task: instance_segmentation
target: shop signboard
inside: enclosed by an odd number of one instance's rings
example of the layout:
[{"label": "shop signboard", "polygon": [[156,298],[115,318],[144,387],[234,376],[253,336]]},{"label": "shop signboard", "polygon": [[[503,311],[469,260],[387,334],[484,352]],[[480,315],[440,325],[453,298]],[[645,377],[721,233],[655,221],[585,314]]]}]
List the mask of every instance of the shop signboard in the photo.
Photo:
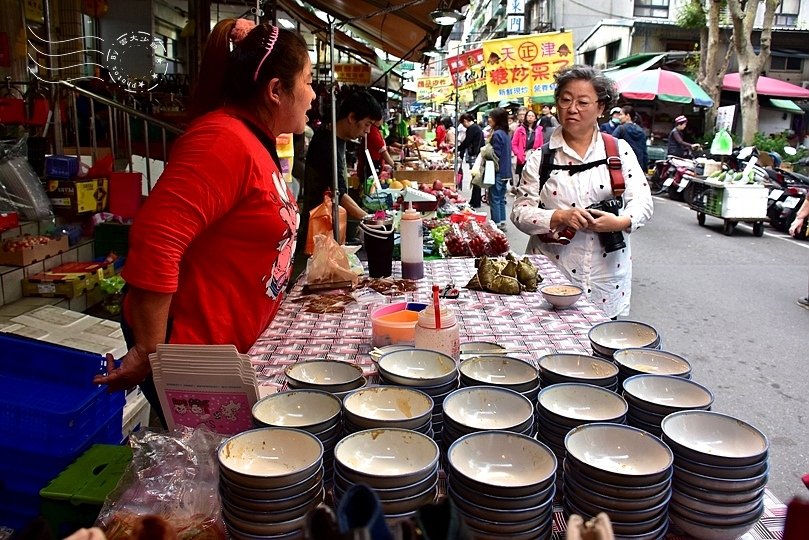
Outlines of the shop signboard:
[{"label": "shop signboard", "polygon": [[335,79],[340,82],[347,84],[365,85],[366,86],[370,84],[371,80],[371,66],[366,64],[352,63],[345,64],[334,64],[335,75]]},{"label": "shop signboard", "polygon": [[463,102],[471,102],[473,90],[486,86],[485,66],[483,60],[483,48],[478,48],[473,50],[466,52],[447,58],[447,62],[452,80],[453,84],[457,86],[459,90],[459,99]]},{"label": "shop signboard", "polygon": [[451,77],[448,75],[440,76],[426,76],[418,77],[416,81],[417,85],[417,100],[422,101],[440,102],[447,99],[454,89]]},{"label": "shop signboard", "polygon": [[734,105],[724,106],[718,107],[715,126],[717,132],[724,129],[731,133],[733,124],[736,106]]},{"label": "shop signboard", "polygon": [[552,96],[555,88],[554,75],[558,70],[574,63],[573,37],[571,32],[554,32],[487,41],[483,42],[483,55],[485,64],[488,101],[519,100],[526,97],[543,97]]}]

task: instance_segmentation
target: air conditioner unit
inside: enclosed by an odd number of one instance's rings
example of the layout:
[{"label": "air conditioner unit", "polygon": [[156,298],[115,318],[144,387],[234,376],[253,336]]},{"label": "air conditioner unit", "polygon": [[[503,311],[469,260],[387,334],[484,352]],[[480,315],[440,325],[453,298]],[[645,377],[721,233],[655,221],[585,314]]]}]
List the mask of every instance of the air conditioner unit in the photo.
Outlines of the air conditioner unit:
[{"label": "air conditioner unit", "polygon": [[805,89],[809,88],[809,80],[804,80],[806,81],[801,81],[801,87]]}]

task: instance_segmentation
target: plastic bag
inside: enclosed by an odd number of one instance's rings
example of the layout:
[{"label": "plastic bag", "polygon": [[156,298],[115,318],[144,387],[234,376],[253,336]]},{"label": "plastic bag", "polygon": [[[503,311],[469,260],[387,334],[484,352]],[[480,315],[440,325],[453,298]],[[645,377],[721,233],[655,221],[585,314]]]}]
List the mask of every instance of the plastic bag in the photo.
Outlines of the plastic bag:
[{"label": "plastic bag", "polygon": [[479,224],[479,228],[488,239],[488,249],[486,255],[493,256],[503,255],[510,250],[510,246],[508,238],[501,230],[497,229],[492,221],[488,220]]},{"label": "plastic bag", "polygon": [[116,488],[108,495],[95,525],[104,529],[108,540],[129,539],[134,531],[141,527],[144,516],[159,516],[174,529],[179,540],[225,540],[227,536],[221,516],[221,505],[218,489],[218,468],[215,449],[224,438],[205,428],[181,428],[169,433],[159,433],[146,430],[131,435],[129,440],[133,450],[133,459]]},{"label": "plastic bag", "polygon": [[451,223],[449,230],[445,233],[444,240],[444,245],[450,256],[471,256],[472,254],[466,235],[457,223]]},{"label": "plastic bag", "polygon": [[307,285],[338,283],[343,282],[351,282],[352,286],[358,282],[358,276],[351,269],[349,259],[342,247],[336,242],[331,234],[325,235],[319,234],[314,237],[314,252],[308,262],[307,271]]},{"label": "plastic bag", "polygon": [[[324,202],[310,211],[309,222],[307,232],[307,239],[305,249],[305,253],[309,255],[313,254],[315,247],[314,237],[318,235],[333,235],[333,204],[330,192],[327,191],[324,197]],[[346,236],[347,218],[346,210],[340,206],[339,211],[339,243],[344,245]]]},{"label": "plastic bag", "polygon": [[49,199],[39,178],[27,159],[26,137],[12,145],[0,145],[0,203],[4,207],[13,206],[13,210],[17,211],[23,219],[33,221],[52,220],[54,216]]}]

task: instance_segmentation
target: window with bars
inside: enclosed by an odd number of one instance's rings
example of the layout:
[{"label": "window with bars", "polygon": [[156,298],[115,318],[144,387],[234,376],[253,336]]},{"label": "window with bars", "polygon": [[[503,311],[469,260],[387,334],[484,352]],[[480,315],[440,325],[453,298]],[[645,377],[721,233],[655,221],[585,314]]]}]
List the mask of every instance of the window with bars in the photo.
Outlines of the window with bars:
[{"label": "window with bars", "polygon": [[635,0],[634,5],[634,17],[640,17],[669,18],[669,0]]},{"label": "window with bars", "polygon": [[796,27],[800,8],[800,0],[782,0],[776,9],[774,22],[774,26],[779,27]]}]

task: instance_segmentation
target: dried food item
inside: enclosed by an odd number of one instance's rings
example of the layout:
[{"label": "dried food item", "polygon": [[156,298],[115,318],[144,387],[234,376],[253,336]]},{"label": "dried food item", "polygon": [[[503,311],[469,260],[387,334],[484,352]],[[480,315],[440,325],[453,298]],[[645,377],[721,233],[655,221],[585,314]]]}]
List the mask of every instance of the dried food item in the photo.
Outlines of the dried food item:
[{"label": "dried food item", "polygon": [[475,274],[469,281],[466,285],[465,288],[473,290],[483,290],[477,274]]},{"label": "dried food item", "polygon": [[507,261],[506,265],[503,268],[501,272],[502,275],[514,278],[518,278],[517,270],[518,264],[513,261]]},{"label": "dried food item", "polygon": [[496,264],[494,260],[485,256],[481,258],[477,273],[481,287],[485,290],[490,290],[490,286],[493,280],[500,274],[501,268]]},{"label": "dried food item", "polygon": [[350,294],[341,293],[339,294],[333,294],[311,295],[294,300],[299,303],[304,303],[303,311],[311,313],[342,313],[348,304],[355,301],[354,297]]},{"label": "dried food item", "polygon": [[359,288],[364,287],[368,287],[384,295],[396,296],[408,292],[413,292],[417,290],[417,282],[410,280],[387,278],[366,278],[359,283]]},{"label": "dried food item", "polygon": [[490,291],[502,294],[507,294],[518,295],[521,291],[521,287],[519,282],[516,278],[507,276],[501,274],[501,275],[496,276],[490,285]]},{"label": "dried food item", "polygon": [[524,257],[517,265],[517,278],[527,291],[532,292],[536,292],[539,284],[543,279],[539,273],[538,268],[526,257]]}]

